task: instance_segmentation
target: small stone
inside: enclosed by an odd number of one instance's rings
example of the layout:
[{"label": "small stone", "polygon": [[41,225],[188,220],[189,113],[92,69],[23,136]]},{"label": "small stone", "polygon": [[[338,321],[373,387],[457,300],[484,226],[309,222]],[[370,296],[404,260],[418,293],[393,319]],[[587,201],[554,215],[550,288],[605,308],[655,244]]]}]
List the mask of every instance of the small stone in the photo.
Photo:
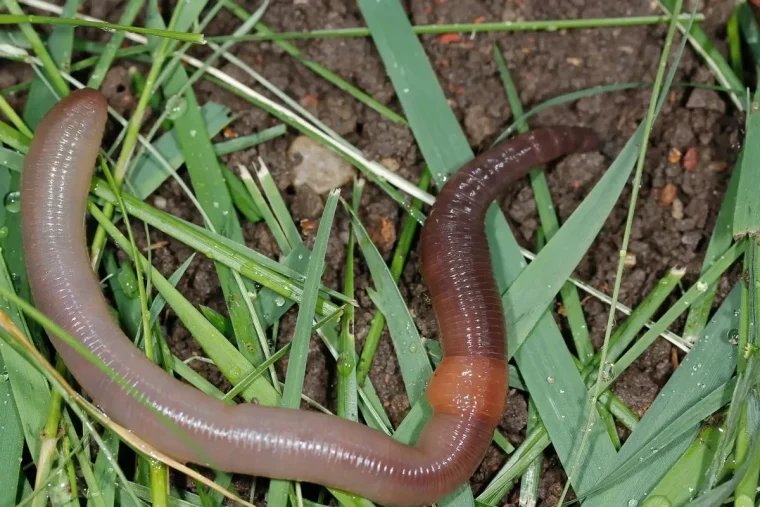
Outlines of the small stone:
[{"label": "small stone", "polygon": [[576,67],[580,66],[582,62],[581,58],[575,57],[567,57],[566,59],[567,63]]},{"label": "small stone", "polygon": [[304,136],[300,136],[293,141],[288,151],[290,158],[297,164],[293,167],[294,183],[296,187],[306,185],[319,194],[324,194],[335,188],[339,188],[352,180],[355,174],[354,168],[344,159],[331,150]]},{"label": "small stone", "polygon": [[632,253],[629,253],[625,255],[624,260],[624,267],[628,269],[635,267],[637,263],[637,259],[636,255]]},{"label": "small stone", "polygon": [[675,198],[672,204],[671,214],[674,219],[681,221],[684,217],[684,206],[683,202],[679,199]]},{"label": "small stone", "polygon": [[659,192],[659,197],[658,201],[658,205],[664,208],[670,206],[673,202],[677,196],[678,190],[677,186],[672,183],[667,183]]},{"label": "small stone", "polygon": [[166,209],[168,204],[167,199],[161,196],[156,196],[154,199],[154,204],[157,209],[164,210]]},{"label": "small stone", "polygon": [[694,145],[687,150],[685,155],[682,161],[683,168],[688,171],[691,171],[695,169],[699,159],[699,154],[698,150]]},{"label": "small stone", "polygon": [[389,252],[392,248],[396,241],[396,229],[393,222],[387,217],[383,216],[373,224],[370,225],[369,229],[370,238],[381,252]]},{"label": "small stone", "polygon": [[386,157],[388,158],[383,158],[380,162],[384,167],[392,172],[397,172],[400,167],[399,161],[390,157]]},{"label": "small stone", "polygon": [[690,95],[686,105],[687,109],[706,109],[715,111],[721,114],[725,114],[726,110],[726,105],[716,91],[699,88],[693,91]]},{"label": "small stone", "polygon": [[672,164],[677,164],[680,162],[682,155],[681,151],[674,147],[672,147],[668,155],[668,161]]},{"label": "small stone", "polygon": [[710,170],[717,173],[721,173],[725,171],[728,167],[728,163],[724,161],[713,161],[708,166]]}]

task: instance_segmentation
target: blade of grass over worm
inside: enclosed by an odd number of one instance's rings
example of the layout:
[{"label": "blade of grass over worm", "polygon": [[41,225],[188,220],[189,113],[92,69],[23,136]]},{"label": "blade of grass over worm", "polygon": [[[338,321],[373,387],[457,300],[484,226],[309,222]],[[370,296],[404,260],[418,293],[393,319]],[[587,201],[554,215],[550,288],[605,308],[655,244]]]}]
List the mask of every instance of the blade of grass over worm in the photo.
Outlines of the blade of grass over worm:
[{"label": "blade of grass over worm", "polygon": [[[659,451],[656,460],[650,460],[642,467],[637,460],[631,461],[631,457],[650,450],[652,439],[669,429],[676,420],[709,393],[728,383],[733,374],[737,354],[736,345],[731,343],[732,332],[738,327],[738,313],[740,301],[740,291],[738,285],[731,292],[713,317],[694,347],[681,363],[622,447],[615,461],[604,473],[604,477],[596,487],[604,487],[604,491],[596,492],[585,499],[584,506],[595,507],[607,506],[618,498],[629,498],[641,501],[645,491],[649,491],[671,467],[674,462],[683,454],[697,435],[702,420],[697,418],[683,423],[685,427],[681,435],[669,444],[673,449],[677,448],[681,451],[666,455]],[[613,475],[621,476],[619,480],[607,482],[606,478]]]},{"label": "blade of grass over worm", "polygon": [[[300,403],[307,357],[312,330],[319,284],[323,272],[328,240],[338,202],[339,193],[336,189],[329,195],[320,223],[307,271],[304,293],[299,309],[286,376],[285,387],[283,391],[282,406],[292,408],[298,408]],[[270,485],[268,499],[269,505],[273,507],[284,507],[287,502],[287,496],[290,482],[281,480],[273,480]]]},{"label": "blade of grass over worm", "polygon": [[[560,290],[560,294],[565,310],[566,315],[576,349],[576,354],[584,364],[594,355],[593,347],[577,290],[570,282],[565,282]],[[559,228],[559,220],[556,213],[543,169],[535,168],[529,174],[541,224],[547,241],[553,237]],[[508,101],[514,117],[521,117],[524,113],[518,92],[511,77],[504,58],[497,44],[494,44],[494,55],[507,95]],[[529,131],[527,123],[523,122],[518,125],[518,130],[521,134]]]},{"label": "blade of grass over worm", "polygon": [[[236,215],[228,189],[224,181],[222,170],[210,141],[210,137],[200,116],[196,97],[191,87],[187,87],[182,96],[187,105],[183,115],[174,122],[178,143],[185,156],[186,165],[199,202],[207,214],[214,229],[222,235],[242,244],[243,240],[242,229]],[[247,295],[249,291],[241,277],[220,263],[216,263],[216,269],[232,322],[238,347],[245,357],[255,365],[259,364],[267,358],[268,350],[263,345],[265,340],[257,330],[254,320],[258,318]],[[168,96],[173,96],[185,87],[188,77],[184,68],[180,66],[164,85],[164,93]]]},{"label": "blade of grass over worm", "polygon": [[[377,310],[373,316],[364,344],[357,369],[357,382],[362,385],[370,371],[373,359],[385,327],[386,319],[383,313]],[[418,224],[414,217],[407,216],[396,246],[390,268],[391,274],[395,283],[399,282],[413,239],[417,230]],[[420,178],[419,186],[422,190],[427,191],[431,178],[430,172],[425,168]],[[412,204],[416,209],[421,209],[422,203],[416,198]],[[424,344],[432,343],[428,340]]]},{"label": "blade of grass over worm", "polygon": [[[142,268],[147,271],[155,287],[163,296],[192,335],[229,381],[235,384],[254,368],[201,314],[154,268],[148,264],[146,259],[141,256],[140,263]],[[279,397],[270,384],[261,379],[241,394],[248,400],[256,398],[264,405],[277,405]],[[131,256],[131,250],[129,242],[103,214],[97,207],[91,204],[88,209],[95,219],[127,254]]]},{"label": "blade of grass over worm", "polygon": [[[413,33],[405,13],[397,2],[388,1],[380,4],[366,0],[360,0],[359,5],[394,86],[397,92],[417,142],[436,182],[440,186],[446,181],[447,175],[474,157],[419,42]],[[563,463],[568,464],[573,444],[584,420],[587,392],[559,331],[551,316],[548,312],[539,322],[532,334],[536,340],[527,339],[516,356],[518,366],[531,393],[536,398],[536,406]],[[487,216],[486,224],[497,283],[502,291],[514,280],[525,265],[519,248],[502,213],[493,204]],[[588,450],[583,462],[592,464],[580,472],[576,486],[580,489],[595,482],[600,473],[614,457],[615,449],[601,425],[596,425],[590,434],[594,443]],[[508,329],[508,336],[514,333],[514,329]]]},{"label": "blade of grass over worm", "polygon": [[346,207],[351,217],[351,224],[355,231],[357,241],[371,274],[375,290],[367,289],[369,296],[380,311],[385,315],[409,400],[412,405],[423,396],[432,372],[432,368],[418,331],[394,279],[378,250],[372,242],[366,230],[354,212]]}]

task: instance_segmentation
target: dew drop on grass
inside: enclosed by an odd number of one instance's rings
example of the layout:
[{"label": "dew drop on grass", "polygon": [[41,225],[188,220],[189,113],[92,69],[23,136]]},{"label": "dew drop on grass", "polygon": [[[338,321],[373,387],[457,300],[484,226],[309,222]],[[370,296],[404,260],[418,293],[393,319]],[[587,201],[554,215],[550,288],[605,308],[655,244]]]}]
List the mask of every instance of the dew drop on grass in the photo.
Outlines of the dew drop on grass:
[{"label": "dew drop on grass", "polygon": [[548,378],[547,376],[547,381],[549,384],[553,384],[555,381],[554,377],[550,376]]},{"label": "dew drop on grass", "polygon": [[131,270],[122,269],[117,276],[120,286],[126,297],[130,299],[134,299],[138,297],[139,292],[135,275]]},{"label": "dew drop on grass", "polygon": [[703,281],[699,281],[696,286],[698,291],[703,293],[707,291],[708,287],[709,287],[707,283]]},{"label": "dew drop on grass", "polygon": [[285,299],[283,296],[279,296],[275,298],[274,302],[277,307],[283,307],[285,304]]},{"label": "dew drop on grass", "polygon": [[4,239],[8,236],[9,232],[8,228],[6,226],[2,226],[1,228],[0,226],[0,240]]},{"label": "dew drop on grass", "polygon": [[349,376],[354,369],[355,365],[354,358],[349,354],[341,353],[338,358],[337,365],[337,369],[339,374],[345,377]]},{"label": "dew drop on grass", "polygon": [[739,333],[738,329],[735,328],[728,331],[728,342],[732,344],[738,344]]},{"label": "dew drop on grass", "polygon": [[4,200],[5,209],[10,213],[19,213],[21,204],[20,193],[17,191],[8,193],[5,197]]},{"label": "dew drop on grass", "polygon": [[417,350],[417,346],[415,343],[411,343],[409,347],[409,351],[412,353],[415,353]]},{"label": "dew drop on grass", "polygon": [[187,109],[187,102],[184,97],[175,95],[169,98],[166,105],[167,117],[172,120],[178,119],[186,113]]}]

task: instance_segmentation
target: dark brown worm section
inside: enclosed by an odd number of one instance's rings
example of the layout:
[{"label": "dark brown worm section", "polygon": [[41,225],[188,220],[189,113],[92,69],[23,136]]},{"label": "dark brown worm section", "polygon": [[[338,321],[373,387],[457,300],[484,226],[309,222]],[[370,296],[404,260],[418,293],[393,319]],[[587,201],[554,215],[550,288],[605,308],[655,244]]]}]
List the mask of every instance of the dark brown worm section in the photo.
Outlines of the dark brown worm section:
[{"label": "dark brown worm section", "polygon": [[106,121],[106,100],[99,92],[84,90],[73,93],[50,110],[38,128],[24,165],[21,190],[22,231],[30,284],[37,307],[73,336],[140,395],[139,400],[52,334],[50,339],[81,386],[110,418],[174,459],[210,466],[230,472],[312,482],[353,492],[382,504],[415,505],[434,503],[469,479],[484,455],[504,408],[508,380],[505,358],[505,330],[500,301],[493,277],[484,228],[485,209],[504,187],[525,174],[529,168],[568,153],[593,148],[593,136],[588,130],[568,128],[540,130],[504,143],[467,164],[442,190],[422,232],[423,275],[431,290],[445,356],[428,387],[428,398],[434,412],[414,446],[405,445],[365,426],[324,414],[248,404],[230,406],[173,378],[144,357],[112,319],[88,261],[83,217],[92,173]]}]

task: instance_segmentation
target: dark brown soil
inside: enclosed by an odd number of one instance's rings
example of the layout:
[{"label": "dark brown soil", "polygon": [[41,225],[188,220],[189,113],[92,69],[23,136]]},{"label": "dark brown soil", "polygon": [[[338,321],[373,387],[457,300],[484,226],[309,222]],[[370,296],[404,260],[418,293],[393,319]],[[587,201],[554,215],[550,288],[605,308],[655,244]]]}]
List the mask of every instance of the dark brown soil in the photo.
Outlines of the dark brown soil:
[{"label": "dark brown soil", "polygon": [[[694,282],[736,157],[741,125],[732,103],[713,91],[673,88],[651,138],[630,249],[637,261],[622,280],[621,301],[634,307],[672,266],[686,267],[685,284]],[[667,27],[663,26],[466,36],[459,43],[445,44],[430,35],[421,39],[454,111],[476,151],[488,146],[512,119],[492,55],[493,41],[501,45],[526,109],[561,94],[599,84],[653,81]],[[235,46],[236,54],[371,157],[398,166],[400,175],[417,182],[423,162],[409,130],[390,122],[321,79],[271,43],[248,43]],[[604,142],[598,153],[569,157],[547,171],[549,185],[561,220],[566,220],[602,175],[646,113],[650,90],[642,89],[593,97],[545,111],[530,121],[533,126],[586,125],[598,132]],[[525,0],[432,0],[405,2],[413,24],[625,16],[658,14],[650,2],[591,0],[529,2]],[[322,64],[397,111],[401,109],[370,38],[297,41],[307,57]],[[276,31],[299,31],[364,25],[355,2],[340,0],[274,0],[263,20]],[[319,218],[325,197],[293,186],[287,150],[296,135],[292,134],[226,158],[231,168],[264,157],[297,220]],[[641,416],[673,370],[671,346],[661,339],[620,378],[613,390]],[[591,249],[576,270],[577,277],[610,294],[631,190],[628,186]],[[387,259],[405,217],[393,201],[370,184],[363,197],[361,217]],[[385,333],[370,376],[394,423],[400,423],[409,407],[389,337]],[[538,218],[529,184],[525,180],[508,192],[500,202],[521,245],[533,249]],[[428,296],[418,270],[418,251],[411,252],[400,286],[423,336],[434,337],[437,331]],[[229,106],[241,117],[231,126],[237,134],[249,134],[277,123],[270,116],[205,81],[194,87],[201,103],[210,99]],[[196,259],[178,288],[192,302],[224,311],[224,303],[212,263],[205,259]],[[334,363],[315,339],[309,357],[305,393],[333,409]],[[339,289],[343,276],[348,217],[338,213],[329,248],[324,283]],[[357,292],[356,336],[362,346],[374,310],[365,290],[372,282],[361,258],[356,262]],[[720,49],[732,2],[710,0],[703,2],[704,28]],[[114,106],[129,115],[137,100],[130,93],[125,67],[115,66],[104,88]],[[513,392],[501,427],[516,446],[525,435],[526,405],[523,393]],[[557,501],[565,476],[556,456],[547,451],[539,505],[551,505]],[[167,245],[154,251],[154,264],[165,274],[172,272],[192,251],[154,231],[152,242],[168,240]],[[184,329],[170,316],[164,323],[173,351],[184,359],[200,350]],[[687,49],[676,80],[712,83],[711,73],[691,49]],[[584,308],[595,346],[603,339],[608,308],[594,299],[584,299]],[[172,213],[199,223],[197,215],[173,182],[158,191]],[[244,224],[247,245],[273,257],[280,252],[263,224]],[[493,448],[472,481],[476,493],[505,461],[503,454]],[[89,13],[116,22],[124,1],[84,2]],[[223,11],[207,31],[207,35],[230,34],[239,21]],[[296,321],[293,309],[280,322],[280,346],[290,341]],[[197,362],[194,366],[223,388],[221,376]],[[4,69],[0,74],[3,87],[23,78]],[[233,66],[222,66],[232,75],[251,85]],[[696,158],[696,163],[684,163],[675,150]],[[569,337],[566,323],[558,311],[556,317]],[[248,0],[245,5],[251,12],[259,3]],[[505,499],[516,505],[516,491]],[[719,299],[728,287],[727,282],[720,288]]]}]

